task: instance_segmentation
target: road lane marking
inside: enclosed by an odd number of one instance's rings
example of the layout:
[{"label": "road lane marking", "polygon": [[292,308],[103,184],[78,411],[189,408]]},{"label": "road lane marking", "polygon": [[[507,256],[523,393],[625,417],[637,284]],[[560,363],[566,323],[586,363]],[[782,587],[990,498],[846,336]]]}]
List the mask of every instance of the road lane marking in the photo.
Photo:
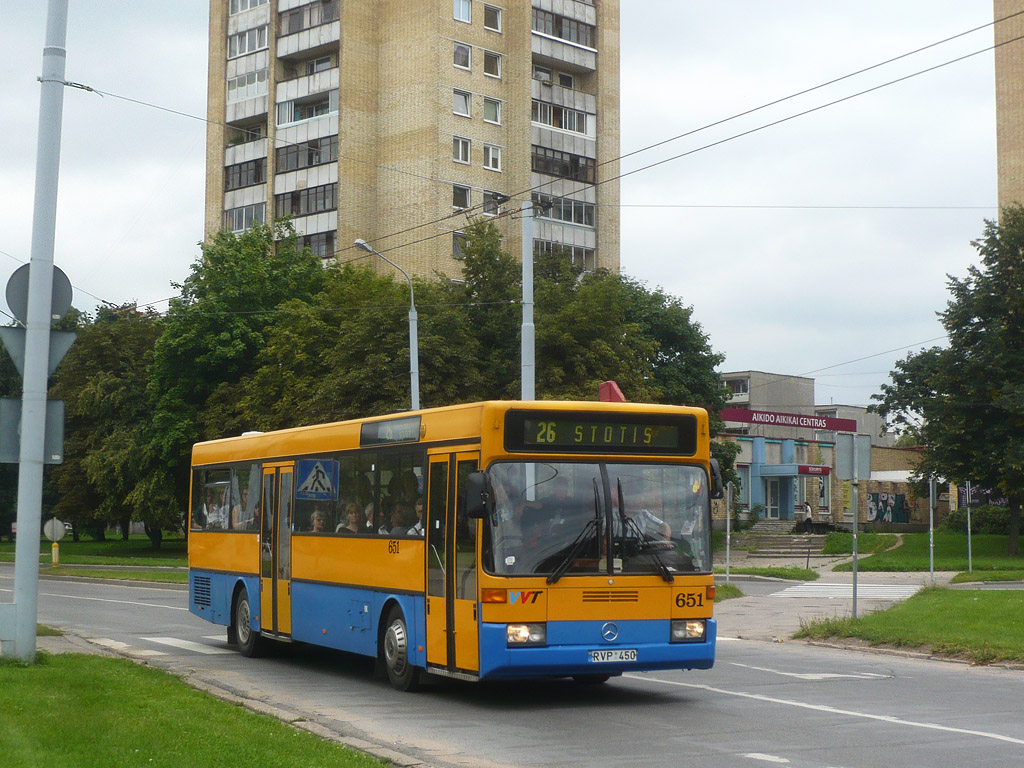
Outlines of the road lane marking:
[{"label": "road lane marking", "polygon": [[[806,583],[788,587],[778,592],[770,593],[770,597],[797,598],[806,597],[829,598],[852,598],[852,584],[834,583]],[[858,597],[869,599],[905,599],[911,597],[921,589],[921,585],[899,585],[859,584],[857,591]]]},{"label": "road lane marking", "polygon": [[790,760],[777,756],[764,754],[762,753],[748,753],[741,756],[751,759],[780,764],[790,764]]},{"label": "road lane marking", "polygon": [[893,716],[861,712],[833,707],[739,691],[733,691],[702,684],[687,683],[667,680],[645,675],[626,673],[623,677],[640,681],[644,681],[679,687],[701,690],[709,692],[826,713],[846,716],[924,729],[964,735],[976,736],[1024,746],[1024,740],[991,732],[960,728],[933,723],[913,721]]},{"label": "road lane marking", "polygon": [[759,667],[735,662],[731,665],[745,668],[794,678],[807,681],[820,681],[834,679],[886,679],[891,676],[875,673],[854,673],[850,674],[838,673],[804,673],[786,672],[769,668]]},{"label": "road lane marking", "polygon": [[144,657],[161,656],[168,655],[163,651],[137,649],[126,643],[107,638],[87,638],[89,642],[121,652],[134,656]]},{"label": "road lane marking", "polygon": [[207,655],[222,654],[232,654],[233,651],[223,648],[217,648],[197,642],[171,637],[144,637],[140,639],[148,641],[170,646],[181,649]]},{"label": "road lane marking", "polygon": [[[164,605],[153,603],[105,598],[64,595],[66,594],[44,593],[40,592],[39,595],[44,596],[57,597],[75,600],[94,601],[139,606],[153,608],[159,608],[171,610],[188,611],[187,607],[174,606]],[[10,591],[8,590],[0,590],[1,591]]]}]

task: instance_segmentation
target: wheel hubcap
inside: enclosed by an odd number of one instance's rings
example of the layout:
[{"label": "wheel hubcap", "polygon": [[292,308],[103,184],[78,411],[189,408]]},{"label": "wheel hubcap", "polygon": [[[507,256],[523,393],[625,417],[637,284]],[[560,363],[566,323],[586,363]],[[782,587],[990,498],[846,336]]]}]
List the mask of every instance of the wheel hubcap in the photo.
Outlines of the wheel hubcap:
[{"label": "wheel hubcap", "polygon": [[384,648],[385,661],[394,674],[400,676],[405,670],[408,657],[408,641],[405,626],[401,621],[396,621],[388,627],[385,635]]},{"label": "wheel hubcap", "polygon": [[248,642],[250,634],[250,614],[248,601],[244,599],[239,602],[237,611],[236,624],[236,630],[238,641],[243,645]]}]

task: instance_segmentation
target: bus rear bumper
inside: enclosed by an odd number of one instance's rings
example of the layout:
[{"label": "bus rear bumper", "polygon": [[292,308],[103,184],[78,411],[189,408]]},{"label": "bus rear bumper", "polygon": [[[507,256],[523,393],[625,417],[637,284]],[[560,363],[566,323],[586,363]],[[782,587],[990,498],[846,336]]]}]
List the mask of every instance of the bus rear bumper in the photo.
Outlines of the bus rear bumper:
[{"label": "bus rear bumper", "polygon": [[[540,647],[507,648],[506,624],[482,624],[480,631],[480,679],[500,679],[576,675],[616,675],[629,671],[709,669],[714,665],[717,625],[715,619],[706,619],[706,638],[700,642],[669,643],[669,621],[616,621],[618,637],[614,643],[601,640],[601,630],[608,622],[548,622],[548,645]],[[591,659],[619,657],[608,661],[596,661]],[[624,653],[600,653],[592,655],[591,651]],[[593,637],[594,642],[580,642]],[[568,642],[570,635],[576,642]]]}]

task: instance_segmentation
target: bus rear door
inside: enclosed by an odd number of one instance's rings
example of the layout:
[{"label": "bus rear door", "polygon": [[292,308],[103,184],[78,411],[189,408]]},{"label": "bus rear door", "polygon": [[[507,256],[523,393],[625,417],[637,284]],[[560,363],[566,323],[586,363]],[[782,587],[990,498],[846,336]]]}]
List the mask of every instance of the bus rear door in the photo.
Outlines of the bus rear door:
[{"label": "bus rear door", "polygon": [[288,464],[269,467],[264,464],[262,502],[261,551],[261,593],[260,597],[261,631],[277,635],[291,635],[290,588],[291,560],[291,521],[293,474],[293,466]]},{"label": "bus rear door", "polygon": [[476,452],[431,455],[429,464],[427,518],[427,666],[453,674],[476,676],[479,670],[479,636],[476,569],[476,521],[466,518],[465,485],[467,476],[478,468],[479,456]]}]

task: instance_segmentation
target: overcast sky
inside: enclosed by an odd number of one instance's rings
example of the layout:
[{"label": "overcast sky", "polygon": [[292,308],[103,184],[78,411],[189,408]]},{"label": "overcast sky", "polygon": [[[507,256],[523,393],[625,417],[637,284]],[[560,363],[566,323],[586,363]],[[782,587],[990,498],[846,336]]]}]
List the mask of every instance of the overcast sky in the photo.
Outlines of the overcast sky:
[{"label": "overcast sky", "polygon": [[[970,243],[997,212],[993,56],[989,52],[708,149],[701,147],[990,46],[993,31],[990,26],[945,45],[624,160],[623,172],[684,153],[693,153],[622,180],[622,271],[682,298],[726,359],[722,369],[814,375],[818,403],[867,404],[898,358],[944,335],[935,315],[947,302],[946,274],[962,276],[977,257]],[[621,0],[622,152],[629,153],[993,21],[991,0],[862,0],[857,3],[825,3],[815,0]],[[55,260],[76,287],[75,305],[90,311],[98,300],[152,302],[177,294],[170,284],[184,279],[202,238],[205,130],[202,122],[109,97],[66,89]],[[67,80],[193,115],[205,115],[207,2],[198,0],[151,4],[118,0],[70,1]],[[29,257],[41,63],[46,4],[43,0],[0,0],[0,118],[6,149],[0,167],[0,282]]]}]

